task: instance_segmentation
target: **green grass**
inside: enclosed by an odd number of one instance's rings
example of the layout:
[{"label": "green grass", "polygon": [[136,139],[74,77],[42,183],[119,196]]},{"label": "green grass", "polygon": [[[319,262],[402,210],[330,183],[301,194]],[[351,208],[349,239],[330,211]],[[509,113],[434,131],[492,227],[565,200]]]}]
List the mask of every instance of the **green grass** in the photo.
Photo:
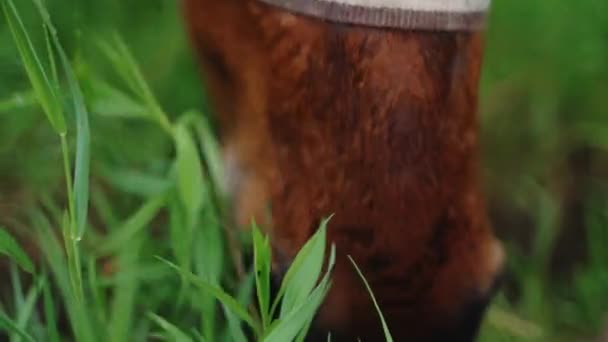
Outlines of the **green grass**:
[{"label": "green grass", "polygon": [[[85,245],[89,195],[90,135],[88,123],[89,115],[79,80],[60,43],[46,7],[35,1],[43,22],[47,47],[44,57],[36,50],[12,0],[2,0],[3,9],[35,96],[59,138],[65,173],[66,209],[50,199],[48,213],[35,207],[29,215],[55,283],[47,281],[47,272],[35,272],[37,283],[22,302],[15,305],[16,315],[3,315],[1,328],[12,333],[11,340],[58,340],[67,333],[59,329],[56,318],[61,309],[66,309],[74,338],[79,341],[127,341],[157,334],[176,340],[245,340],[244,323],[259,341],[302,341],[314,316],[330,287],[330,272],[334,265],[335,251],[332,247],[327,271],[317,285],[325,259],[325,221],[295,259],[287,274],[277,297],[270,303],[270,243],[254,226],[253,237],[255,286],[258,296],[259,312],[249,312],[248,296],[252,288],[238,289],[243,280],[228,271],[221,227],[223,196],[216,184],[220,173],[217,145],[202,114],[189,111],[177,117],[174,124],[158,102],[126,44],[114,33],[109,40],[100,40],[99,47],[113,67],[125,91],[93,78],[88,83],[111,98],[91,98],[93,103],[111,104],[114,111],[123,112],[136,108],[134,119],[148,121],[162,131],[173,145],[176,157],[168,161],[164,177],[168,181],[122,223],[113,221],[106,234],[95,234],[94,249]],[[154,249],[158,253],[165,253],[174,263],[161,258],[148,260],[148,267],[179,284],[166,300],[175,297],[176,303],[141,308],[141,293],[147,284],[141,276],[150,274],[142,264],[143,250],[150,237],[145,230],[162,208],[169,211],[170,250]],[[0,250],[29,272],[33,272],[32,262],[9,234],[2,230]],[[35,329],[27,324],[35,313],[33,308],[43,287],[45,295],[45,322],[53,322],[33,335],[27,331]],[[71,110],[75,118],[75,169],[71,168],[71,158],[67,138],[69,130],[64,113]],[[119,270],[113,278],[99,278],[97,262],[107,256]],[[55,62],[56,52],[60,59],[68,89],[62,89]],[[185,312],[201,321],[186,330],[188,319],[175,319]],[[57,307],[52,301],[53,285],[59,287],[62,297]],[[234,296],[222,290],[232,281]],[[62,106],[64,91],[72,106]],[[160,315],[156,312],[169,308],[173,315]],[[109,203],[99,210],[110,216]],[[103,298],[105,289],[111,291],[112,298]],[[143,309],[147,312],[142,321],[137,313]],[[62,232],[63,241],[57,240],[55,232]],[[278,315],[273,314],[279,302],[282,306]],[[87,282],[83,282],[83,272],[89,273]],[[14,281],[19,282],[19,274],[13,274]],[[217,315],[221,306],[224,315]],[[44,67],[43,57],[50,67]],[[181,324],[171,323],[172,318]],[[85,266],[82,260],[90,260]]]},{"label": "green grass", "polygon": [[[13,341],[140,341],[152,339],[186,341],[245,341],[248,333],[263,341],[301,341],[331,282],[332,250],[325,256],[325,224],[299,253],[278,290],[282,301],[270,299],[269,274],[271,253],[267,239],[255,226],[250,235],[238,236],[225,226],[226,199],[219,186],[223,174],[211,117],[175,3],[162,1],[2,0],[0,27],[0,223],[0,256],[11,259],[8,287],[0,289],[0,339],[4,333]],[[482,330],[481,341],[567,341],[597,337],[608,320],[608,200],[607,181],[608,119],[604,98],[608,87],[608,8],[600,1],[550,5],[540,0],[517,2],[496,0],[490,22],[481,101],[484,166],[490,198],[501,198],[500,205],[522,211],[531,221],[518,229],[526,231],[526,238],[519,238],[497,223],[497,229],[507,244],[515,294],[504,291],[492,306]],[[584,256],[576,256],[573,270],[564,277],[554,270],[555,255],[576,249],[584,243]],[[584,176],[573,175],[566,166],[573,152],[593,148]],[[581,200],[581,219],[564,225],[571,193]],[[43,263],[33,263],[19,243],[33,238]],[[254,265],[242,265],[234,248],[241,245],[254,254]],[[576,232],[565,248],[559,244],[565,230]]]}]

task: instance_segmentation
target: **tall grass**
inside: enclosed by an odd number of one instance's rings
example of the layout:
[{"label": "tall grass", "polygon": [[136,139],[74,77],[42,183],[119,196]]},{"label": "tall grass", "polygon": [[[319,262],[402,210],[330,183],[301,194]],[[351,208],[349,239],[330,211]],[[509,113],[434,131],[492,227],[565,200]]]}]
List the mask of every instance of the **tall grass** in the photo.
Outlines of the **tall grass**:
[{"label": "tall grass", "polygon": [[[155,97],[126,45],[117,34],[99,41],[98,47],[113,67],[124,90],[96,77],[79,79],[60,42],[49,13],[40,1],[33,0],[42,19],[47,50],[43,58],[36,49],[13,1],[2,0],[2,7],[35,95],[59,138],[65,174],[67,209],[62,209],[56,201],[47,198],[42,208],[34,207],[29,214],[31,225],[37,229],[38,243],[51,270],[34,271],[33,264],[14,239],[3,230],[0,236],[0,252],[9,256],[26,271],[35,274],[36,283],[21,302],[15,304],[16,314],[12,317],[2,313],[0,328],[12,333],[11,340],[61,340],[71,335],[78,341],[128,341],[161,336],[171,340],[244,341],[248,330],[260,341],[302,341],[316,312],[330,287],[330,274],[334,264],[335,250],[331,247],[327,272],[323,275],[321,268],[325,261],[325,221],[295,259],[274,299],[270,298],[270,268],[271,252],[269,242],[254,226],[252,240],[255,259],[252,272],[257,295],[259,312],[250,312],[249,299],[253,284],[245,279],[233,279],[236,275],[230,270],[225,251],[226,230],[221,229],[223,198],[218,183],[221,172],[217,150],[209,126],[201,114],[189,110],[172,122]],[[159,184],[158,191],[144,200],[140,207],[121,223],[114,219],[111,204],[102,196],[91,202],[107,225],[107,234],[86,234],[88,202],[90,146],[87,103],[92,103],[97,112],[110,111],[131,114],[130,118],[148,121],[158,127],[174,145],[175,157],[169,164],[164,181],[151,180]],[[169,251],[155,248],[150,226],[161,211],[169,211]],[[151,293],[163,302],[174,300],[171,305],[149,302],[142,293],[151,290],[161,279],[177,286]],[[68,137],[70,119],[69,112],[75,119],[76,166],[73,170]],[[60,329],[57,321],[64,309],[68,312],[71,333]],[[149,176],[131,174],[128,180],[147,188]],[[80,83],[92,89],[93,97],[85,100]],[[39,299],[43,302],[43,320],[33,306]],[[64,77],[59,76],[54,54],[59,56]],[[99,263],[105,259],[103,266],[118,269],[104,272],[98,269]],[[235,291],[233,296],[221,288],[228,284]],[[174,263],[163,258],[150,259],[155,254],[166,255]],[[61,294],[60,300],[52,297],[56,287]],[[20,276],[13,272],[13,281],[20,282]],[[60,231],[63,238],[61,242],[56,237]],[[199,324],[190,321],[198,316]],[[280,312],[274,311],[280,302]],[[143,318],[138,314],[148,312]]]},{"label": "tall grass", "polygon": [[[174,12],[157,10],[166,4],[154,1],[106,2],[73,1],[68,6],[65,1],[0,0],[6,29],[0,28],[0,94],[0,170],[12,169],[7,183],[15,182],[27,190],[15,192],[16,211],[3,203],[8,188],[0,177],[0,222],[23,237],[34,236],[44,262],[33,262],[6,229],[0,229],[0,255],[11,257],[9,300],[0,300],[0,328],[11,341],[137,341],[141,340],[216,341],[302,341],[314,313],[331,285],[332,248],[324,255],[326,221],[298,255],[280,287],[278,299],[269,298],[270,247],[266,238],[254,224],[250,234],[238,234],[226,225],[226,199],[219,186],[223,174],[211,119],[193,108],[206,108],[192,63],[180,49],[181,32]],[[588,260],[580,265],[572,282],[559,283],[550,275],[549,264],[559,234],[560,200],[537,180],[551,162],[559,158],[560,144],[556,131],[574,141],[606,150],[606,125],[600,100],[606,83],[598,81],[605,72],[598,58],[605,48],[590,27],[602,14],[604,5],[573,4],[571,10],[551,13],[538,1],[523,3],[497,1],[489,41],[488,68],[484,76],[484,107],[485,145],[496,174],[517,181],[507,189],[535,218],[528,251],[517,244],[509,244],[510,265],[519,291],[516,299],[504,292],[490,311],[480,339],[486,341],[557,341],[598,335],[608,312],[607,202],[604,182],[598,180],[594,195],[585,201],[585,227],[579,227],[588,244]],[[554,38],[534,43],[546,27],[558,27],[577,12],[590,19],[568,34],[579,48],[565,47],[555,59],[543,55],[542,62],[530,63],[531,55],[547,53],[542,47],[560,43],[559,30],[547,35]],[[526,153],[502,146],[504,133],[523,141]],[[512,107],[518,116],[532,114],[535,120],[512,119],[502,123],[499,114]],[[562,126],[557,107],[566,112],[581,112],[581,119]],[[254,265],[243,265],[238,251],[252,249]],[[590,73],[596,76],[567,83],[565,79]],[[508,165],[494,157],[492,153],[512,162]],[[519,154],[509,160],[502,151]],[[93,29],[80,31],[83,21]],[[127,30],[137,19],[143,24]],[[580,106],[562,104],[566,98]],[[522,25],[509,24],[515,17]],[[516,75],[504,81],[504,73]],[[515,46],[514,39],[527,38]]]}]

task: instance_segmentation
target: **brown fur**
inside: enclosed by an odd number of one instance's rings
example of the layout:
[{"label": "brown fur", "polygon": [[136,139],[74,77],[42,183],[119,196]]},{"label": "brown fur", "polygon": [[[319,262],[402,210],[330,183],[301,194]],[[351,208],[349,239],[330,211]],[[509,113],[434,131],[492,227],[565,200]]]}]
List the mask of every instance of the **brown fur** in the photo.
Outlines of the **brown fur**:
[{"label": "brown fur", "polygon": [[479,187],[476,106],[483,40],[480,33],[404,31],[342,25],[296,15],[250,0],[188,0],[185,9],[188,24],[220,121],[222,139],[231,170],[238,170],[234,183],[236,214],[241,224],[247,224],[252,216],[262,220],[267,200],[272,203],[272,239],[278,264],[286,265],[315,230],[323,217],[335,213],[328,230],[328,238],[337,244],[339,255],[333,288],[318,318],[316,328],[332,330],[349,341],[358,335],[368,341],[379,341],[380,325],[368,296],[344,255],[351,254],[370,282],[397,341],[438,339],[455,336],[469,304],[488,294],[502,263],[502,253],[489,228]]}]

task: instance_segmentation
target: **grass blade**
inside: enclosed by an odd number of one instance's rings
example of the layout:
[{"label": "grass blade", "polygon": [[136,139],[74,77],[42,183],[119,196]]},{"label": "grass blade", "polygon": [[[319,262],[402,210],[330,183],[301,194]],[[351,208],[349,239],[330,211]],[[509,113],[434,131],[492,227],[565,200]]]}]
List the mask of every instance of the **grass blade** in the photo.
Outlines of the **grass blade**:
[{"label": "grass blade", "polygon": [[256,284],[257,294],[264,330],[270,325],[270,274],[271,252],[268,238],[263,236],[254,222],[252,225],[253,227],[253,233],[254,261]]},{"label": "grass blade", "polygon": [[387,324],[375,297],[371,288],[368,283],[366,279],[357,265],[350,255],[348,257],[355,269],[358,274],[362,280],[366,288],[370,295],[379,316],[381,320],[382,325],[385,336],[387,342],[393,342],[393,339]]},{"label": "grass blade", "polygon": [[52,81],[55,86],[59,86],[59,80],[57,68],[54,51],[51,36],[52,34],[48,25],[43,25],[45,38],[45,43],[50,64]]},{"label": "grass blade", "polygon": [[190,337],[176,326],[163,318],[153,313],[148,313],[148,317],[158,325],[171,337],[170,340],[177,342],[190,342],[194,340]]},{"label": "grass blade", "polygon": [[[18,308],[18,313],[16,323],[17,327],[22,331],[26,331],[27,324],[29,320],[34,312],[35,305],[39,295],[41,289],[43,285],[40,278],[32,287],[29,291],[24,302],[22,306]],[[22,340],[22,336],[16,332],[12,337],[11,341],[15,342],[19,342]]]},{"label": "grass blade", "polygon": [[330,275],[335,264],[335,246],[331,245],[330,258],[328,265],[327,271],[320,283],[305,300],[299,301],[296,307],[289,311],[286,315],[282,315],[280,319],[277,323],[263,340],[265,342],[272,342],[293,341],[299,335],[305,334],[311,322],[326,296],[330,288],[331,284]]},{"label": "grass blade", "polygon": [[101,80],[95,78],[89,77],[86,83],[86,87],[90,100],[92,112],[103,116],[115,118],[141,118],[146,116],[146,108],[133,99],[128,95],[107,83]]},{"label": "grass blade", "polygon": [[514,336],[519,336],[521,340],[532,341],[536,341],[540,340],[544,337],[546,338],[542,329],[537,324],[523,319],[513,314],[495,307],[493,307],[488,311],[487,318],[488,323],[493,326]]},{"label": "grass blade", "polygon": [[322,302],[328,291],[329,282],[315,289],[307,300],[278,321],[278,322],[270,332],[263,340],[263,342],[274,342],[293,341],[311,321]]},{"label": "grass blade", "polygon": [[76,224],[76,234],[75,238],[78,240],[82,239],[87,225],[87,221],[89,201],[89,185],[90,163],[90,131],[88,117],[88,113],[84,103],[84,99],[74,74],[61,48],[60,53],[68,79],[74,102],[74,111],[76,114],[76,154],[73,191],[74,191],[74,204]]},{"label": "grass blade", "polygon": [[[196,131],[208,171],[209,176],[211,179],[211,183],[215,185],[218,191],[223,191],[220,186],[223,182],[224,175],[222,159],[220,153],[221,149],[215,136],[212,131],[209,123],[206,117],[201,113],[193,112],[195,113],[190,113],[196,117],[195,125]],[[220,195],[223,199],[223,194]]]},{"label": "grass blade", "polygon": [[114,229],[119,227],[119,223],[120,221],[117,216],[112,202],[108,195],[104,189],[100,187],[96,187],[91,193],[91,199],[94,210],[99,217],[103,225],[107,227],[111,232]]},{"label": "grass blade", "polygon": [[140,100],[144,103],[147,108],[146,115],[152,120],[156,122],[168,133],[172,133],[172,129],[171,124],[167,116],[158,103],[141,72],[138,64],[126,45],[118,34],[114,34],[111,42],[102,41],[99,45],[101,50],[107,57],[133,93],[138,96]]},{"label": "grass blade", "polygon": [[189,218],[192,219],[199,211],[202,207],[205,199],[203,173],[199,153],[195,143],[191,135],[186,126],[179,124],[175,130],[175,141],[177,153],[177,160],[178,186],[180,197],[188,212]]},{"label": "grass blade", "polygon": [[134,214],[114,233],[107,238],[97,251],[98,255],[108,255],[118,250],[132,239],[137,233],[143,229],[155,218],[157,214],[166,202],[166,196],[165,194],[152,198],[145,202],[143,206]]},{"label": "grass blade", "polygon": [[277,297],[274,301],[278,301],[284,292],[284,297],[282,298],[280,316],[286,315],[293,309],[301,304],[307,298],[311,291],[315,286],[321,273],[325,257],[326,239],[326,228],[331,217],[322,221],[318,230],[301,249],[286,274],[282,283]]},{"label": "grass blade", "polygon": [[[193,230],[194,226],[192,220],[188,220],[185,211],[184,206],[179,199],[171,199],[168,206],[169,212],[169,224],[170,246],[174,257],[178,265],[183,269],[191,271],[192,267],[193,256],[192,254],[194,241],[192,239]],[[187,280],[183,275],[180,290],[176,301],[180,306],[184,298],[187,285]]]},{"label": "grass blade", "polygon": [[10,333],[16,334],[23,338],[24,339],[29,342],[35,342],[34,338],[31,336],[26,332],[19,328],[17,324],[8,317],[2,312],[0,312],[0,330],[3,330]]},{"label": "grass blade", "polygon": [[24,270],[29,273],[34,273],[34,268],[33,264],[28,256],[19,245],[17,242],[4,228],[0,227],[0,254],[7,256],[13,260],[18,265]]},{"label": "grass blade", "polygon": [[67,128],[60,101],[50,80],[45,71],[20,17],[17,9],[14,4],[13,0],[2,0],[2,7],[14,41],[19,52],[23,65],[34,90],[34,92],[48,119],[57,134],[63,135],[67,133]]},{"label": "grass blade", "polygon": [[[228,341],[235,342],[247,342],[247,339],[243,330],[240,322],[233,312],[229,310],[226,306],[222,305],[222,308],[228,323]],[[255,284],[255,272],[249,272],[240,285],[238,291],[237,300],[241,305],[243,307],[248,307],[250,303],[252,296],[251,297]]]},{"label": "grass blade", "polygon": [[15,110],[18,109],[30,107],[37,104],[37,99],[35,93],[32,91],[26,91],[13,94],[13,95],[6,99],[0,100],[0,113],[10,113]]},{"label": "grass blade", "polygon": [[77,341],[88,342],[97,340],[92,336],[98,336],[100,333],[94,334],[87,310],[83,301],[78,300],[72,288],[69,261],[67,261],[60,243],[54,233],[52,227],[44,214],[38,210],[34,210],[30,213],[33,226],[37,228],[38,243],[53,274],[53,278],[57,285],[61,293],[61,298],[69,315],[70,327],[73,331]]},{"label": "grass blade", "polygon": [[119,190],[127,193],[143,197],[159,196],[159,194],[167,192],[173,184],[169,179],[158,176],[148,174],[132,169],[103,168],[97,171],[99,173],[112,185]]},{"label": "grass blade", "polygon": [[57,323],[57,318],[55,302],[52,295],[51,289],[51,285],[46,276],[43,279],[43,299],[45,323],[46,328],[47,332],[47,337],[50,342],[59,342],[61,341]]},{"label": "grass blade", "polygon": [[[130,341],[130,330],[132,321],[135,317],[136,300],[137,292],[140,286],[140,280],[136,277],[118,282],[114,288],[113,293],[108,330],[109,334],[109,340],[115,342]],[[129,274],[135,272],[138,268],[138,261],[140,250],[143,244],[143,240],[140,235],[129,243],[129,248],[123,249],[118,257],[118,266],[122,272]]]},{"label": "grass blade", "polygon": [[75,240],[70,236],[70,228],[72,225],[67,212],[65,212],[62,225],[63,229],[62,230],[65,250],[66,252],[69,278],[72,286],[72,290],[71,294],[77,302],[84,304],[84,292],[83,288],[81,268],[79,250]]},{"label": "grass blade", "polygon": [[[83,94],[70,62],[57,36],[56,30],[52,22],[48,13],[40,0],[33,0],[37,7],[54,46],[58,53],[68,84],[72,101],[73,109],[76,119],[76,156],[73,187],[74,211],[72,214],[75,220],[75,230],[71,236],[77,240],[81,239],[85,231],[87,220],[89,196],[90,149],[90,132],[88,116],[89,116],[85,103]],[[53,72],[56,73],[54,60],[52,57],[52,50],[49,46],[49,53],[51,57]]]},{"label": "grass blade", "polygon": [[[197,274],[202,277],[210,283],[216,285],[221,283],[224,266],[224,262],[225,250],[221,227],[217,221],[216,216],[211,207],[207,207],[201,216],[201,221],[200,228],[195,231],[194,238],[196,248],[192,252],[194,260],[194,269]],[[202,325],[201,330],[204,336],[207,341],[216,341],[219,320],[216,319],[217,313],[217,302],[215,298],[208,294],[202,294],[200,300],[199,305],[201,309],[202,319]]]},{"label": "grass blade", "polygon": [[257,332],[260,333],[260,327],[249,314],[246,309],[239,304],[236,300],[220,288],[205,281],[190,272],[183,270],[178,266],[166,260],[159,258],[162,261],[182,275],[198,288],[214,296],[219,301],[228,308]]}]

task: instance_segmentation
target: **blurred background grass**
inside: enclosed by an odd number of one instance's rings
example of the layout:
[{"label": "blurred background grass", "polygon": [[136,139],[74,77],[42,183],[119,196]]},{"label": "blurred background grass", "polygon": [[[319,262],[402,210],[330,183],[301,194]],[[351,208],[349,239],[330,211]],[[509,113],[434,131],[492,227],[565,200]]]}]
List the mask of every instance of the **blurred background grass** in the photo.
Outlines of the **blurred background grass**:
[{"label": "blurred background grass", "polygon": [[[491,215],[496,231],[509,247],[509,274],[506,286],[484,326],[482,337],[485,341],[591,340],[601,335],[608,318],[608,115],[608,2],[600,0],[566,2],[494,0],[486,39],[486,54],[481,93],[483,168]],[[202,85],[184,32],[179,9],[175,1],[158,0],[102,1],[70,0],[47,0],[49,10],[58,29],[60,38],[73,61],[88,99],[96,98],[86,79],[102,79],[110,83],[118,81],[113,66],[100,54],[99,43],[117,30],[130,48],[159,101],[173,121],[190,108],[209,113]],[[63,185],[60,148],[55,135],[35,102],[16,49],[4,20],[0,20],[0,225],[19,232],[21,237],[27,236],[32,211],[43,203],[60,201]],[[158,126],[141,120],[124,119],[124,113],[109,110],[105,103],[89,103],[91,114],[92,231],[96,234],[130,216],[141,204],[159,193],[173,157],[173,143]],[[155,287],[154,279],[166,279],[163,271],[151,266],[140,291],[148,291],[132,300],[139,304],[133,310],[159,310],[169,317],[182,320],[190,312],[175,305],[170,282]],[[17,1],[28,30],[40,34],[32,37],[36,46],[45,46],[40,19],[30,1]],[[142,237],[145,259],[170,247],[166,239],[154,242]],[[166,219],[161,215],[149,230],[162,237]],[[2,294],[4,299],[12,297],[10,292]]]}]

